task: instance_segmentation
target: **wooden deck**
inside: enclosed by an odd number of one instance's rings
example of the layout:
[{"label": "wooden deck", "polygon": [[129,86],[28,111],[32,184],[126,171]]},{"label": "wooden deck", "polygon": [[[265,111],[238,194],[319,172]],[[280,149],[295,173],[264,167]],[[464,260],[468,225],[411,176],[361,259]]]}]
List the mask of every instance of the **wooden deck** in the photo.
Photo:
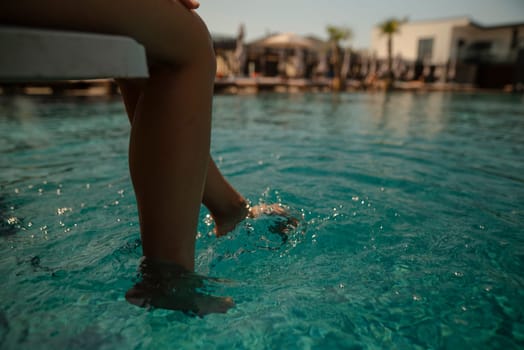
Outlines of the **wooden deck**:
[{"label": "wooden deck", "polygon": [[254,93],[266,91],[283,92],[293,92],[316,91],[320,91],[329,90],[330,85],[330,81],[326,79],[319,80],[299,79],[291,79],[276,77],[255,77],[253,78],[223,78],[215,80],[215,92],[221,93]]},{"label": "wooden deck", "polygon": [[[72,96],[105,96],[118,94],[118,88],[112,79],[95,79],[93,80],[44,81],[24,82],[8,82],[0,83],[0,94],[9,95],[49,95]],[[256,78],[220,78],[215,81],[215,92],[227,94],[247,94],[263,92],[286,92],[327,91],[331,88],[329,79],[315,81],[304,79],[288,79],[268,77],[258,77]]]}]

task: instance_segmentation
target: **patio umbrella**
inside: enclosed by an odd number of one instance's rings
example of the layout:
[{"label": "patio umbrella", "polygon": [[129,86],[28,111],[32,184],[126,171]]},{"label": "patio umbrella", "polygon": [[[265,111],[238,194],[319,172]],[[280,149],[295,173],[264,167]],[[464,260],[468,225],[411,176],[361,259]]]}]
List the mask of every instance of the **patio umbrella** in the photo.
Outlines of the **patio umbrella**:
[{"label": "patio umbrella", "polygon": [[289,49],[293,48],[298,49],[298,48],[305,49],[311,49],[315,48],[316,44],[311,40],[293,33],[284,33],[270,36],[266,38],[253,42],[251,45],[259,47],[281,49]]}]

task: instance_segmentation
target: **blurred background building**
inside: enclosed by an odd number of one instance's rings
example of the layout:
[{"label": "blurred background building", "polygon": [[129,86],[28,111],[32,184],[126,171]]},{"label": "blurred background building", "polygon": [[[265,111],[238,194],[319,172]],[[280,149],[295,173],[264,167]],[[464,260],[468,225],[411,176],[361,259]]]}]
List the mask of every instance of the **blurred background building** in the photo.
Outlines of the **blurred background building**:
[{"label": "blurred background building", "polygon": [[[394,37],[394,43],[393,50],[395,78],[402,80],[422,80],[426,82],[453,82],[471,84],[481,88],[503,88],[508,85],[515,85],[524,83],[523,73],[524,61],[524,23],[519,23],[488,26],[481,25],[466,17],[439,20],[407,22],[401,25],[399,32]],[[379,75],[385,72],[385,62],[387,57],[386,46],[386,38],[381,32],[379,28],[374,28],[372,35],[372,42],[370,51],[374,54]]]},{"label": "blurred background building", "polygon": [[[420,21],[411,21],[391,19],[375,26],[371,34],[371,44],[369,48],[354,51],[349,44],[352,33],[350,28],[328,26],[327,30],[336,29],[346,34],[346,40],[326,40],[313,36],[304,36],[294,33],[272,33],[249,42],[245,40],[245,25],[240,25],[236,34],[228,35],[212,35],[217,61],[216,87],[218,92],[233,88],[255,87],[257,91],[263,88],[270,89],[293,86],[302,89],[327,89],[331,88],[350,89],[384,88],[396,80],[395,87],[402,88],[401,82],[412,82],[408,88],[438,86],[446,88],[461,86],[518,91],[524,91],[524,22],[507,24],[484,26],[467,17]],[[117,86],[109,80],[77,81],[46,83],[12,83],[0,85],[0,93],[82,93],[92,94],[88,90],[103,94],[113,94],[117,92]],[[396,23],[395,28],[388,33],[384,26],[388,23]]]}]

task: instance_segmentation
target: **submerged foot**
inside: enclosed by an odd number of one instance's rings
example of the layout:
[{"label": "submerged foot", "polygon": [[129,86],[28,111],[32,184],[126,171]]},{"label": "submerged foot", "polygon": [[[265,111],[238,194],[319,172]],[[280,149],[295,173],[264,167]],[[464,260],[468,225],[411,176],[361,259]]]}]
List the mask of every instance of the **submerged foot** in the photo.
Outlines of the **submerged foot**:
[{"label": "submerged foot", "polygon": [[142,307],[151,307],[181,311],[192,315],[203,316],[212,313],[225,313],[235,305],[233,300],[228,297],[218,297],[204,293],[206,277],[199,276],[177,265],[165,263],[154,262],[149,259],[144,259],[140,267],[141,280],[126,292],[126,300],[130,303]]},{"label": "submerged foot", "polygon": [[208,314],[215,313],[226,313],[231,308],[235,306],[234,301],[228,297],[218,297],[199,293],[195,291],[187,292],[181,292],[174,290],[161,290],[139,283],[126,292],[126,300],[130,303],[140,307],[150,308],[151,307],[180,311],[196,315],[202,317]]}]

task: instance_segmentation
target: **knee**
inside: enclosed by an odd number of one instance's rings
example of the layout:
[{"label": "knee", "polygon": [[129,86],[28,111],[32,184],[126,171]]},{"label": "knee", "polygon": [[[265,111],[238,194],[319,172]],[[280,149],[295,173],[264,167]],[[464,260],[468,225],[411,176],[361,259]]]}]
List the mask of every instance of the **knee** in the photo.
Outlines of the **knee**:
[{"label": "knee", "polygon": [[195,45],[191,53],[189,51],[190,59],[187,64],[195,64],[208,72],[214,77],[216,73],[216,59],[212,37],[203,21],[198,18],[199,23],[198,30],[194,33]]},{"label": "knee", "polygon": [[213,80],[216,74],[217,65],[215,53],[213,43],[210,35],[208,33],[206,41],[194,54],[195,54],[192,60],[189,64],[195,64],[199,68],[210,74]]},{"label": "knee", "polygon": [[204,22],[195,14],[193,20],[189,22],[187,28],[182,35],[178,29],[166,34],[165,50],[169,55],[164,63],[183,70],[186,69],[197,70],[203,73],[208,73],[213,79],[216,72],[216,60],[212,38]]}]

